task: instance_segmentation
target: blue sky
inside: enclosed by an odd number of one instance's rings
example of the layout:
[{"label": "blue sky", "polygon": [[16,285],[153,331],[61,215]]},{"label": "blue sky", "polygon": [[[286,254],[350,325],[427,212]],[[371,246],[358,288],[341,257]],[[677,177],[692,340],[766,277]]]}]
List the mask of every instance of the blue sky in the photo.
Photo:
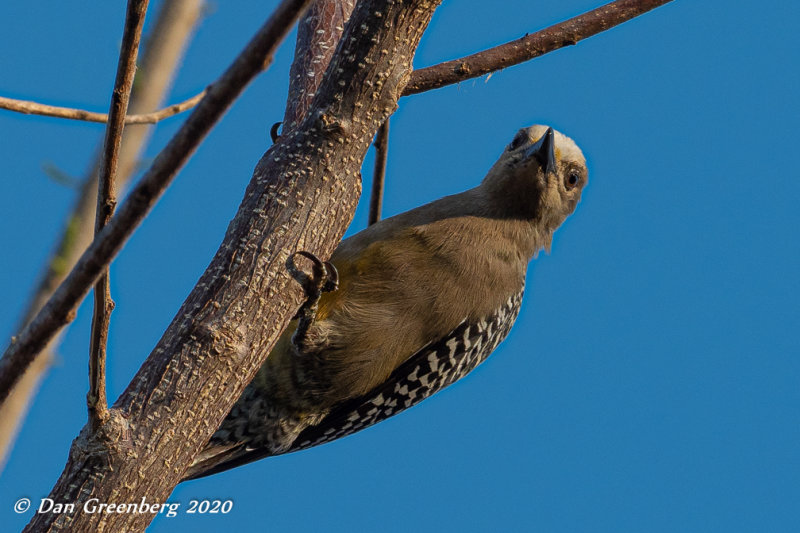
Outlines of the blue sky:
[{"label": "blue sky", "polygon": [[[169,500],[187,505],[191,499],[232,499],[235,507],[229,515],[156,518],[149,531],[216,531],[262,523],[270,531],[774,531],[800,529],[800,343],[797,338],[800,255],[798,242],[800,181],[796,163],[799,77],[795,2],[678,1],[586,41],[491,76],[402,100],[393,118],[384,213],[393,214],[477,184],[519,127],[547,123],[575,139],[587,156],[591,181],[576,212],[556,234],[552,251],[532,263],[521,316],[505,343],[475,373],[412,410],[351,437],[304,452],[273,458],[177,487]],[[293,35],[268,72],[255,81],[205,142],[113,265],[112,287],[117,306],[112,318],[108,377],[111,400],[122,391],[208,263],[238,205],[255,164],[269,144],[268,126],[282,117]],[[0,158],[3,162],[0,238],[0,337],[8,339],[73,200],[73,191],[49,180],[40,168],[49,161],[67,173],[81,176],[103,131],[101,126],[0,112]],[[123,2],[92,3],[90,10],[70,1],[3,4],[0,20],[0,95],[104,111],[113,80],[124,12]],[[44,498],[64,466],[69,445],[85,421],[86,359],[90,309],[84,305],[60,347],[58,363],[44,381],[0,483],[0,521],[8,531],[20,529],[30,517],[11,511],[18,497]],[[498,44],[597,6],[597,1],[447,2],[437,11],[414,62],[422,67]],[[222,71],[271,10],[273,2],[215,2],[192,44],[169,101],[179,101],[198,92]],[[178,117],[160,124],[146,156],[153,157],[182,121]],[[361,202],[350,232],[366,226],[366,202]],[[365,192],[369,191],[372,153],[365,162]]]}]

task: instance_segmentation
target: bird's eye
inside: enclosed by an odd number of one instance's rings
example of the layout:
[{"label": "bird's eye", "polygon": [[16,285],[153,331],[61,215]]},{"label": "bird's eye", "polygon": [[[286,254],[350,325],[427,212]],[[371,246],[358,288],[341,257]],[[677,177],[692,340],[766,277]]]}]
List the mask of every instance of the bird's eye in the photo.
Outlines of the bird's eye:
[{"label": "bird's eye", "polygon": [[512,151],[521,146],[527,139],[527,135],[524,131],[520,131],[514,138],[510,144],[508,150]]},{"label": "bird's eye", "polygon": [[579,174],[575,172],[571,172],[566,176],[564,181],[565,187],[568,191],[573,189],[579,184],[580,178]]}]

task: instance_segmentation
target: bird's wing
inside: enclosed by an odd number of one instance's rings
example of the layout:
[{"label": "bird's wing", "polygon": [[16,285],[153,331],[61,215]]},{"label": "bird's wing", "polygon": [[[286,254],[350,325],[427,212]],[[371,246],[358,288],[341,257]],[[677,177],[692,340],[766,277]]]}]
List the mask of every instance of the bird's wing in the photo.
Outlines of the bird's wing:
[{"label": "bird's wing", "polygon": [[366,394],[341,403],[317,424],[306,428],[301,432],[286,452],[297,451],[328,442],[352,434],[383,420],[408,408],[460,379],[484,361],[488,356],[507,335],[519,312],[523,292],[521,291],[508,299],[503,306],[487,318],[474,322],[464,321],[443,338],[422,348],[394,370],[388,380],[376,387]]},{"label": "bird's wing", "polygon": [[[508,334],[519,312],[523,292],[521,291],[508,299],[502,307],[484,319],[476,321],[464,321],[443,338],[422,348],[395,369],[387,380],[363,395],[338,404],[317,424],[304,428],[284,453],[302,450],[352,434],[392,416],[414,405],[458,380],[483,362]],[[185,474],[183,481],[204,477],[272,455],[266,447],[251,448],[244,442],[235,442],[217,446],[211,445],[200,453]]]}]

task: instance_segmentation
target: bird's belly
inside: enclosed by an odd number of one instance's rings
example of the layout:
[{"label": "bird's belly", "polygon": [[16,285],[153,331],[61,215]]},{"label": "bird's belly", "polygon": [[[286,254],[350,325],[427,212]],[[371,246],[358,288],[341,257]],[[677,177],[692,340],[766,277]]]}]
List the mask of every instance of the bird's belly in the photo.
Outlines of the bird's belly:
[{"label": "bird's belly", "polygon": [[388,380],[365,395],[347,401],[333,408],[327,416],[317,424],[304,429],[286,451],[295,451],[318,445],[354,433],[407,409],[463,377],[483,362],[507,335],[518,315],[523,293],[521,291],[508,299],[503,307],[485,319],[474,322],[463,322],[444,338],[423,348],[394,370]]}]

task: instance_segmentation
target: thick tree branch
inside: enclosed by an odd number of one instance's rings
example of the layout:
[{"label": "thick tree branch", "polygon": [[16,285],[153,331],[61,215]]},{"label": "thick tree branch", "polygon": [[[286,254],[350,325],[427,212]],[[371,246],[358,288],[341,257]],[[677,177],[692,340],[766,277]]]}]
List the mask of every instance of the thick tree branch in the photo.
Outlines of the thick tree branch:
[{"label": "thick tree branch", "polygon": [[305,117],[324,75],[355,4],[355,0],[315,0],[298,26],[295,54],[289,77],[290,82],[285,113],[283,121],[283,132],[287,132],[297,126]]},{"label": "thick tree branch", "polygon": [[[419,0],[366,0],[357,7],[306,118],[294,130],[281,137],[259,162],[241,205],[214,259],[139,372],[111,411],[111,417],[98,434],[85,427],[71,449],[69,462],[51,495],[56,501],[82,502],[92,496],[104,501],[164,500],[194,454],[208,438],[264,359],[297,307],[302,295],[283,268],[288,255],[305,248],[323,258],[334,249],[353,213],[360,189],[358,170],[377,128],[389,117],[408,79],[413,52],[438,2]],[[128,530],[144,528],[152,516],[120,515],[48,515],[36,515],[28,530]],[[97,239],[93,259],[101,264],[82,266],[100,272],[129,234],[111,232],[127,204]],[[144,204],[144,211],[167,184],[157,179],[131,205]],[[212,86],[208,96],[213,99],[216,92]],[[31,347],[36,343],[20,338]]]},{"label": "thick tree branch", "polygon": [[[174,0],[162,3],[143,46],[143,52],[131,96],[129,110],[133,113],[147,112],[162,105],[190,39],[199,20],[203,5],[203,0]],[[93,236],[97,185],[96,181],[100,160],[91,163],[75,204],[65,223],[63,232],[21,319],[19,329],[29,322],[45,303],[76,263],[80,255],[89,245]],[[49,367],[57,341],[55,337],[36,358],[6,399],[0,403],[0,471],[7,456],[17,429],[42,376]],[[151,124],[128,126],[120,148],[117,184],[120,190],[126,185],[153,130]]]},{"label": "thick tree branch", "polygon": [[[118,65],[111,100],[98,181],[95,234],[99,233],[110,221],[116,206],[116,179],[125,120],[135,73],[141,34],[149,0],[128,0],[126,16]],[[109,271],[107,266],[94,287],[94,308],[91,332],[89,363],[89,391],[87,395],[87,404],[90,422],[96,431],[108,417],[106,400],[105,373],[106,353],[109,323],[114,304],[111,298]]]},{"label": "thick tree branch", "polygon": [[133,189],[110,224],[103,229],[84,253],[68,276],[34,318],[12,342],[0,360],[0,402],[6,397],[10,389],[35,357],[62,327],[74,319],[77,306],[110,261],[118,252],[205,136],[252,79],[271,62],[273,53],[310,0],[285,0],[217,82],[208,87],[205,97],[158,156],[140,181]]},{"label": "thick tree branch", "polygon": [[465,57],[414,71],[411,80],[404,90],[403,96],[415,94],[439,88],[473,78],[530,60],[568,45],[573,45],[582,40],[609,29],[673,0],[617,0],[583,14],[511,42]]},{"label": "thick tree branch", "polygon": [[[96,496],[101,501],[164,501],[200,447],[205,443],[258,368],[301,303],[302,291],[285,270],[286,259],[297,250],[307,250],[324,259],[333,251],[353,215],[360,191],[359,168],[375,132],[396,107],[420,38],[438,2],[420,0],[365,0],[357,5],[306,119],[294,130],[281,136],[259,162],[240,206],[214,259],[145,363],[115,405],[101,435],[93,435],[86,427],[73,445],[67,467],[50,495],[54,500],[80,503]],[[153,515],[97,514],[53,515],[37,515],[28,530],[42,531],[55,529],[125,531],[142,529]],[[108,228],[122,217],[123,207]]]},{"label": "thick tree branch", "polygon": [[388,155],[389,129],[389,118],[381,126],[377,133],[374,144],[376,150],[369,210],[368,225],[372,225],[381,219],[381,215],[387,159]]},{"label": "thick tree branch", "polygon": [[[43,104],[31,101],[0,97],[0,108],[24,114],[30,114],[75,120],[102,123],[106,123],[109,116],[105,113],[92,112],[84,110]],[[125,119],[125,124],[152,124],[181,113],[194,107],[205,95],[204,91],[188,99],[153,112],[127,115]]]}]

